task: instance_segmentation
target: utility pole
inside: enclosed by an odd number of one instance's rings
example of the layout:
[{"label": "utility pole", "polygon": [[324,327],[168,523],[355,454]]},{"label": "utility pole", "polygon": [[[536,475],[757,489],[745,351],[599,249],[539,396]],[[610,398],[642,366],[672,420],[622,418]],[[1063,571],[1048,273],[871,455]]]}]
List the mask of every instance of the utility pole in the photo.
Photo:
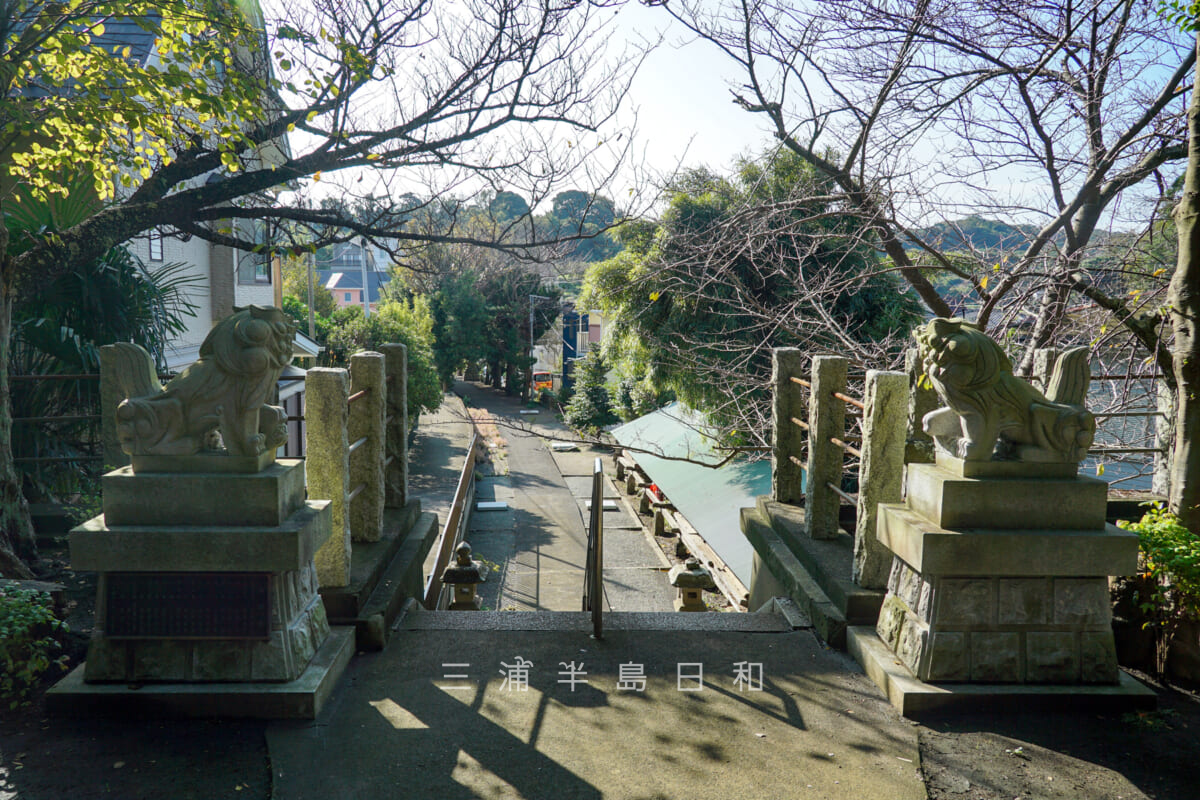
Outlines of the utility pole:
[{"label": "utility pole", "polygon": [[528,376],[525,389],[527,400],[532,399],[532,387],[534,367],[536,360],[534,356],[534,303],[535,299],[540,299],[549,300],[549,297],[532,294],[529,294],[529,356],[531,360],[528,371]]},{"label": "utility pole", "polygon": [[308,268],[307,272],[308,276],[308,324],[309,338],[315,340],[315,318],[314,305],[315,301],[314,288],[315,252],[309,252],[306,259]]},{"label": "utility pole", "polygon": [[362,278],[362,294],[364,313],[366,317],[370,317],[369,291],[367,262],[369,255],[366,237],[360,237],[360,270]]}]

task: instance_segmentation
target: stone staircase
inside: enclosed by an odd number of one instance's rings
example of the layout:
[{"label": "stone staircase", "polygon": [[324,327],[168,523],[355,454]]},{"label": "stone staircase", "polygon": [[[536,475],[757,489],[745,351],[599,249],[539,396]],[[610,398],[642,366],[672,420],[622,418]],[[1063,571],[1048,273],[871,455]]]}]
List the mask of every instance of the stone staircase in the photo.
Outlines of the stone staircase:
[{"label": "stone staircase", "polygon": [[852,580],[853,536],[840,530],[836,537],[829,539],[812,539],[804,532],[804,511],[802,507],[778,503],[765,496],[758,498],[756,507],[741,509],[742,531],[779,585],[777,593],[787,594],[810,619],[815,632],[827,643],[840,649],[846,648],[846,629],[848,625],[875,625],[886,591],[861,588]]},{"label": "stone staircase", "polygon": [[377,542],[352,542],[350,583],[344,587],[321,588],[320,592],[331,625],[354,626],[356,633],[356,645],[359,650],[379,650],[386,644],[388,632],[407,600],[420,598],[424,590],[423,564],[439,533],[438,519],[435,514],[421,511],[420,500],[413,499],[402,509],[384,509],[383,537]]}]

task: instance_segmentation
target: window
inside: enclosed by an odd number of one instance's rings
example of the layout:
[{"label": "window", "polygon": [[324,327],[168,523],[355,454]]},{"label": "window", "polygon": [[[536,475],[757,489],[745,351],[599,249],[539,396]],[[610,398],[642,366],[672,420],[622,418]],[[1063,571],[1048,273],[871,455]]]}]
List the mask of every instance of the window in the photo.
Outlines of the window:
[{"label": "window", "polygon": [[348,292],[344,292],[344,302],[348,303],[352,302],[352,293]]},{"label": "window", "polygon": [[[260,284],[272,284],[272,257],[265,247],[269,244],[266,227],[261,223],[256,223],[251,234],[255,243],[259,247],[258,251],[239,251],[237,258],[237,275],[238,283],[242,285]],[[242,231],[241,235],[248,235]]]},{"label": "window", "polygon": [[164,253],[163,236],[160,230],[156,228],[149,233],[149,257],[150,261],[160,262],[164,260]]}]

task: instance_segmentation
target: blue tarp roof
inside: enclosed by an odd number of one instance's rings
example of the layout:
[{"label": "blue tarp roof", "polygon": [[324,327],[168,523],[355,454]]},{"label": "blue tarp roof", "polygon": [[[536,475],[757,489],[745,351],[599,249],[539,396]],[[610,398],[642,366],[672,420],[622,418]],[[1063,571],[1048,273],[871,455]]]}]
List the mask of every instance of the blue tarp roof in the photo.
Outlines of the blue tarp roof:
[{"label": "blue tarp roof", "polygon": [[[741,507],[754,507],[757,496],[771,493],[771,465],[769,460],[736,460],[716,469],[683,461],[673,461],[640,452],[630,453],[651,479],[748,588],[751,582],[753,548],[741,533],[739,517]],[[702,416],[674,402],[659,410],[613,429],[612,434],[620,444],[652,451],[670,457],[684,457],[715,463],[724,457],[703,432],[706,427]]]}]

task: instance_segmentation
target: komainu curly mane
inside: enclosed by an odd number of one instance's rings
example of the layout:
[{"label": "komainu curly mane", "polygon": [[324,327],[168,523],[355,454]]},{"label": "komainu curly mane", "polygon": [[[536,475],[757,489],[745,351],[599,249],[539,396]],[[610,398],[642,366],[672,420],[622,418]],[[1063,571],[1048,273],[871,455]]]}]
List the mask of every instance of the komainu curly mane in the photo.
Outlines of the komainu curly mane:
[{"label": "komainu curly mane", "polygon": [[278,308],[251,306],[235,309],[235,313],[214,326],[200,347],[200,358],[155,394],[156,385],[131,367],[138,359],[126,349],[131,368],[125,375],[136,374],[135,385],[122,381],[130,396],[117,407],[118,437],[125,452],[135,455],[190,455],[212,447],[212,432],[219,428],[225,450],[232,455],[253,456],[277,448],[287,439],[284,410],[265,404],[284,367],[291,361],[295,326]]},{"label": "komainu curly mane", "polygon": [[970,462],[996,459],[1044,462],[1078,462],[1084,457],[1096,431],[1093,415],[1082,406],[1090,377],[1087,348],[1078,348],[1063,355],[1056,364],[1048,398],[1031,385],[1013,375],[1011,363],[999,346],[976,326],[960,319],[935,318],[915,332],[925,371],[945,406],[927,414],[922,424],[941,450]]}]

